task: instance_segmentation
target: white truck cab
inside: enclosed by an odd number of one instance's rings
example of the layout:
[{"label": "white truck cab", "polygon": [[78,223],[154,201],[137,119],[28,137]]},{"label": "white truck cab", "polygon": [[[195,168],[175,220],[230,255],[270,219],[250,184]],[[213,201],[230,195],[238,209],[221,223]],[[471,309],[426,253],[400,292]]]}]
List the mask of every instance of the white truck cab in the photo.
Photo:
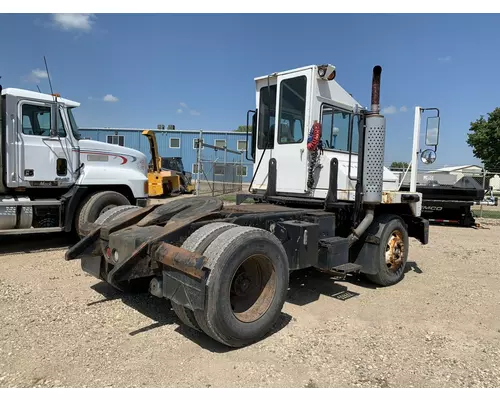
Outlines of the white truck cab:
[{"label": "white truck cab", "polygon": [[46,94],[14,88],[0,88],[1,93],[0,102],[0,235],[11,234],[74,230],[81,235],[86,223],[93,222],[105,211],[112,207],[121,205],[144,206],[147,201],[147,158],[143,153],[129,148],[96,141],[81,139],[72,110],[80,105],[80,103],[62,98],[56,94]]},{"label": "white truck cab", "polygon": [[[356,185],[362,181],[358,176],[358,160],[360,153],[364,153],[364,162],[374,163],[380,172],[366,175],[365,190],[374,191],[380,194],[382,203],[399,203],[401,199],[398,177],[384,165],[385,125],[374,129],[381,132],[377,139],[365,147],[362,141],[360,146],[360,135],[363,131],[368,109],[363,106],[335,80],[336,68],[330,64],[324,65],[310,65],[255,78],[256,96],[256,109],[248,111],[253,114],[253,121],[246,124],[252,126],[252,145],[247,144],[247,159],[254,162],[254,174],[251,186],[252,193],[262,193],[268,189],[270,175],[268,165],[270,160],[275,159],[278,164],[272,190],[287,196],[320,199],[325,199],[328,194],[330,182],[330,166],[333,158],[337,164],[338,171],[336,179],[336,199],[343,201],[356,201]],[[422,198],[421,193],[411,192],[420,199],[409,204],[414,215],[420,217]],[[309,146],[316,125],[318,129],[317,150],[311,151]]]}]

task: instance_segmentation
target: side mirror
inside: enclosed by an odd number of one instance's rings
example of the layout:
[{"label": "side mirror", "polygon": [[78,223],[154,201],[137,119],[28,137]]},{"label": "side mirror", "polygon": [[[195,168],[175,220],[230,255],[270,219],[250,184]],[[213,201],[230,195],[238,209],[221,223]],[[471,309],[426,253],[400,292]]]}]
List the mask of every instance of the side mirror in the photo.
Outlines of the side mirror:
[{"label": "side mirror", "polygon": [[436,158],[436,154],[433,150],[429,149],[427,149],[423,151],[421,155],[421,161],[425,164],[431,164],[435,162]]},{"label": "side mirror", "polygon": [[440,117],[428,117],[427,120],[427,125],[426,129],[425,142],[426,146],[437,146],[439,142]]}]

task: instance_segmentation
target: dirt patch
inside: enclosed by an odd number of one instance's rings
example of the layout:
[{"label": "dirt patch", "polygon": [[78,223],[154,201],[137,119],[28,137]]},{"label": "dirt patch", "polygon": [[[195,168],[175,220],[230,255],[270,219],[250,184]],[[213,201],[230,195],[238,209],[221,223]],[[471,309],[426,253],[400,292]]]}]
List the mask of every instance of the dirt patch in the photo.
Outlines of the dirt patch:
[{"label": "dirt patch", "polygon": [[273,334],[256,344],[239,350],[231,350],[190,329],[180,326],[168,302],[147,295],[124,295],[82,272],[78,261],[64,262],[64,249],[54,244],[48,252],[14,245],[0,256],[0,386],[13,387],[266,387],[499,387],[500,380],[500,274],[496,260],[500,227],[489,224],[486,230],[436,226],[430,228],[430,244],[424,247],[412,239],[410,250],[410,263],[404,280],[394,287],[378,288],[362,280],[337,281],[318,272],[306,271],[293,273],[287,302]]}]

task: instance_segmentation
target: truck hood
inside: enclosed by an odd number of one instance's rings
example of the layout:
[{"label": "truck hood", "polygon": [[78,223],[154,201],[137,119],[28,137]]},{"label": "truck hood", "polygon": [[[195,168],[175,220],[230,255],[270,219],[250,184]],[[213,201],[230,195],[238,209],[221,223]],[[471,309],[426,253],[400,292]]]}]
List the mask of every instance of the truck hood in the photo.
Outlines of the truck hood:
[{"label": "truck hood", "polygon": [[109,156],[110,157],[121,159],[120,166],[130,167],[138,169],[145,174],[147,174],[147,159],[146,155],[139,151],[126,147],[93,140],[81,139],[83,140],[79,140],[80,154]]},{"label": "truck hood", "polygon": [[126,147],[93,140],[81,139],[83,140],[79,140],[79,145],[82,151],[86,150],[90,150],[101,151],[111,153],[118,155],[124,155],[139,158],[146,157],[142,152]]}]

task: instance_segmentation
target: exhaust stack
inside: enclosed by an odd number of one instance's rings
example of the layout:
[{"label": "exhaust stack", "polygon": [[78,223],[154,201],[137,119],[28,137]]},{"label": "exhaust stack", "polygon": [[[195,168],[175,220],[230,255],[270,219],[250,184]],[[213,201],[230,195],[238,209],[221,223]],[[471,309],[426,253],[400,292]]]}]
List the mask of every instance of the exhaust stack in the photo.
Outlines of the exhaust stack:
[{"label": "exhaust stack", "polygon": [[380,204],[382,200],[385,144],[385,120],[384,116],[380,114],[380,84],[382,68],[378,65],[373,68],[371,103],[371,110],[366,116],[366,120],[363,169],[363,202],[372,205]]},{"label": "exhaust stack", "polygon": [[373,69],[372,83],[371,104],[371,111],[375,113],[379,113],[380,111],[380,86],[381,74],[382,68],[379,66],[375,66]]}]

